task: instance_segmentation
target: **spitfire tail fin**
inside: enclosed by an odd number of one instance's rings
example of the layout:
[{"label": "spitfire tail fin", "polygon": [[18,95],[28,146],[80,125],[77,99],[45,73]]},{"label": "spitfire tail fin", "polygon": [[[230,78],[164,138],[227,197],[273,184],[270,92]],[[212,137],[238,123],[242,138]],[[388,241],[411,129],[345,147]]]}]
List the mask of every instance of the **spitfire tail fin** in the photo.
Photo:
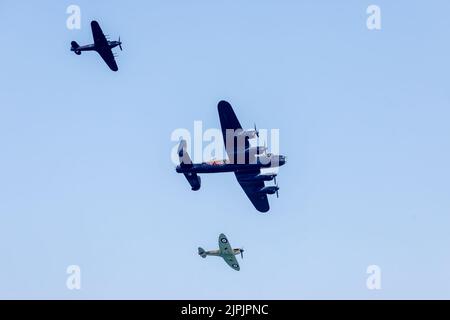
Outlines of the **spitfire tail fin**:
[{"label": "spitfire tail fin", "polygon": [[206,258],[207,255],[206,254],[205,250],[203,248],[199,247],[198,249],[198,253],[202,258]]}]

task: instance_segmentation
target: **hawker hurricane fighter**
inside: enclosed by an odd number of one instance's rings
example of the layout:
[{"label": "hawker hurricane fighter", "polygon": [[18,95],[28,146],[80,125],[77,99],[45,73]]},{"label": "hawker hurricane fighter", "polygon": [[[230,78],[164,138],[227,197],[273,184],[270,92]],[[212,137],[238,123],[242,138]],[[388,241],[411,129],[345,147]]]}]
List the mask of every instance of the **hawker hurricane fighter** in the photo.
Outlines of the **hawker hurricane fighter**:
[{"label": "hawker hurricane fighter", "polygon": [[120,50],[122,50],[122,43],[120,40],[120,36],[118,41],[109,41],[104,34],[97,21],[91,21],[91,27],[93,36],[94,44],[84,45],[86,46],[81,46],[75,41],[71,41],[71,51],[72,51],[79,55],[84,51],[95,51],[99,54],[109,67],[112,71],[118,71],[118,67],[114,58],[115,57],[111,49],[119,46]]}]

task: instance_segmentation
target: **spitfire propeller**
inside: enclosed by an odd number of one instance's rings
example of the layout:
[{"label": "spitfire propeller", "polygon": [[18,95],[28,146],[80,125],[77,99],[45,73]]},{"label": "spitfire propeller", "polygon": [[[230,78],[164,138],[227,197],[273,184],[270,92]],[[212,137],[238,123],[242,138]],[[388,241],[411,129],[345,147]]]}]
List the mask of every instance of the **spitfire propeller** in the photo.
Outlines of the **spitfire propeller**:
[{"label": "spitfire propeller", "polygon": [[120,50],[122,51],[122,45],[121,47],[122,43],[120,39],[120,35],[118,41]]},{"label": "spitfire propeller", "polygon": [[[277,183],[275,181],[276,185],[276,195],[278,199],[279,197],[279,188]],[[275,177],[274,178],[275,180]]]},{"label": "spitfire propeller", "polygon": [[240,249],[241,258],[243,259],[243,252],[246,251],[242,248],[243,249]]},{"label": "spitfire propeller", "polygon": [[254,123],[254,128],[256,136],[259,138],[259,132],[256,127],[256,123]]}]

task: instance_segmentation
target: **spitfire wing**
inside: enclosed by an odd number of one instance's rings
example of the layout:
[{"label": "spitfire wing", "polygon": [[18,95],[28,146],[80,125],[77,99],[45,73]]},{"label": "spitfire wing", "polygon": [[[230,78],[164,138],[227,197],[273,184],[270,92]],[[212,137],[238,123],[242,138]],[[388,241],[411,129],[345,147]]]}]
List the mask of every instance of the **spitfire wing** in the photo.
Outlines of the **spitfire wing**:
[{"label": "spitfire wing", "polygon": [[240,267],[235,256],[233,255],[226,255],[228,256],[223,256],[223,258],[228,265],[235,270],[238,271],[240,270]]},{"label": "spitfire wing", "polygon": [[232,247],[231,247],[227,238],[224,234],[221,234],[220,233],[218,243],[219,241],[219,248],[222,254],[232,254],[233,252]]},{"label": "spitfire wing", "polygon": [[238,262],[234,255],[234,252],[227,238],[224,234],[220,234],[219,237],[219,244],[220,252],[223,258],[228,265],[235,270],[239,271],[240,269]]}]

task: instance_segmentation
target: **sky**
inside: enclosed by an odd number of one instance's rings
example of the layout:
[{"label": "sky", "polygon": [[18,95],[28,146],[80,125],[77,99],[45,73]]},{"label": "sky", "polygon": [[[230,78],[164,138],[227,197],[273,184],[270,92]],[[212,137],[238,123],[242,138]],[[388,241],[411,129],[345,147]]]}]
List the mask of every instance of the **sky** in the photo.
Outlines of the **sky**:
[{"label": "sky", "polygon": [[[450,158],[449,21],[450,2],[437,0],[425,2],[376,0],[322,1],[227,0],[101,1],[0,1],[1,72],[0,79],[0,299],[450,299]],[[257,213],[231,173],[202,176],[202,189],[194,193],[171,160],[172,132],[180,127],[193,131],[195,121],[203,121],[203,128],[219,128],[217,102],[229,100],[243,126],[280,130],[280,151],[289,161],[279,172],[280,198],[269,196],[271,210],[266,214]],[[122,37],[123,51],[116,49],[119,72],[111,72],[96,53],[90,52],[78,56],[69,50],[72,39],[83,45],[93,42],[89,22],[96,19],[112,40]],[[238,258],[242,271],[235,272],[217,257],[199,258],[196,247],[216,250],[218,234],[225,233],[233,247],[245,247],[244,259]],[[381,8],[381,30],[368,30],[366,8],[373,3]],[[67,29],[67,6],[74,4],[81,8],[81,30]],[[81,267],[81,290],[67,289],[67,266]],[[381,289],[367,289],[367,267],[379,266]]]}]

